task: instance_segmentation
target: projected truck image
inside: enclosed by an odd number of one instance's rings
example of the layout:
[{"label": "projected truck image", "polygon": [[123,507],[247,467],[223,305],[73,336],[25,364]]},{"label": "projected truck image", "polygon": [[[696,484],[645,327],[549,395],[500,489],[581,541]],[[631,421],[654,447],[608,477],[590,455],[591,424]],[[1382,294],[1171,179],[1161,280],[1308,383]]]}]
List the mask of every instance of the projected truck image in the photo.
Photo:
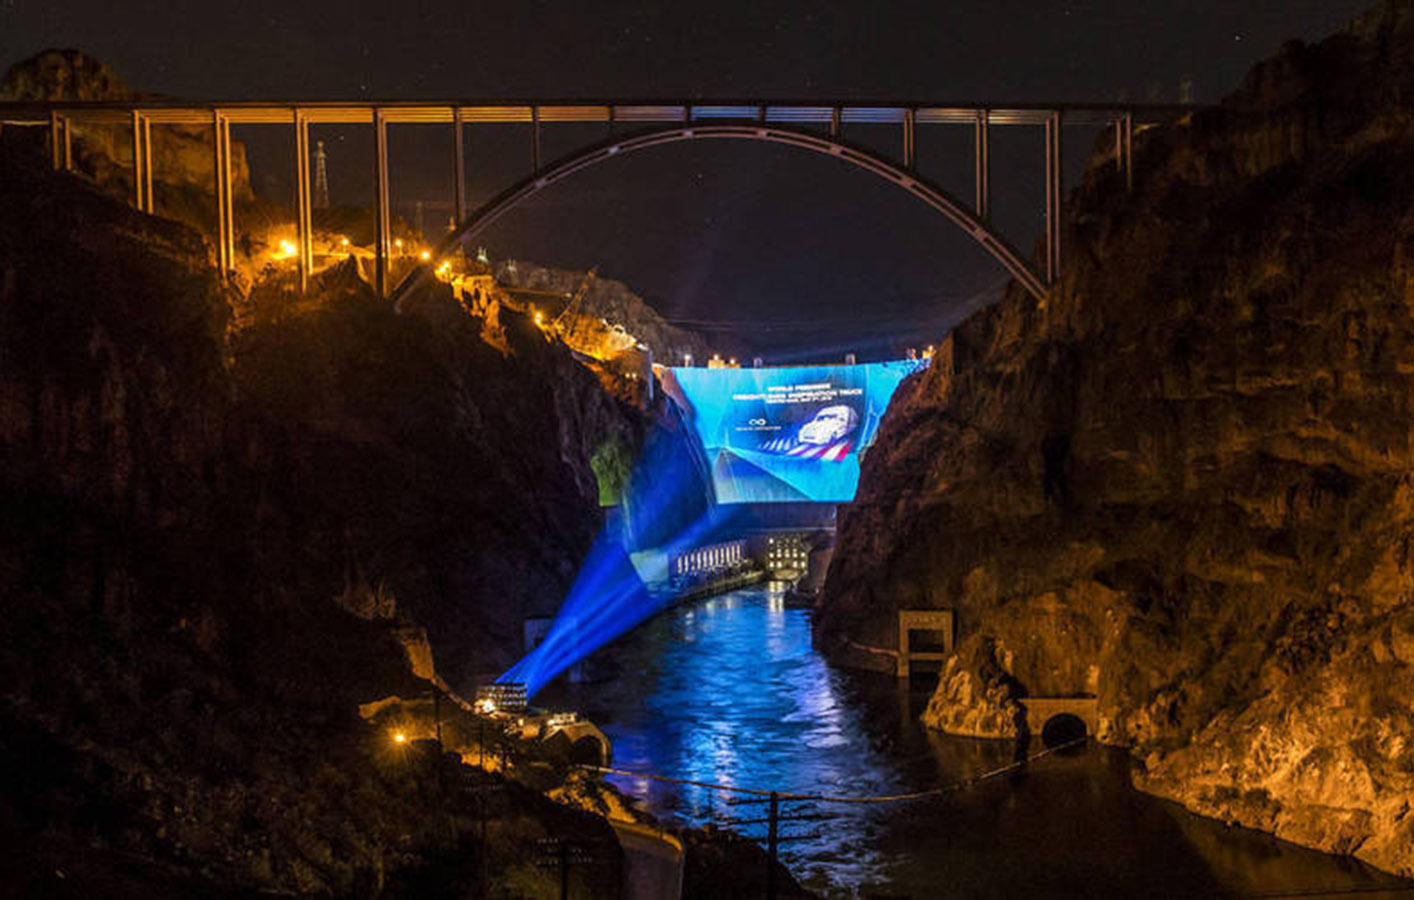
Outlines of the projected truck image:
[{"label": "projected truck image", "polygon": [[796,439],[803,444],[822,445],[841,440],[856,430],[859,418],[854,409],[844,404],[823,408],[808,422],[799,429]]},{"label": "projected truck image", "polygon": [[718,503],[847,502],[853,499],[858,483],[860,454],[872,444],[881,419],[900,381],[927,364],[919,359],[852,365],[738,369],[732,368],[672,368],[663,377],[665,387],[682,408],[702,446],[711,469],[711,481]]}]

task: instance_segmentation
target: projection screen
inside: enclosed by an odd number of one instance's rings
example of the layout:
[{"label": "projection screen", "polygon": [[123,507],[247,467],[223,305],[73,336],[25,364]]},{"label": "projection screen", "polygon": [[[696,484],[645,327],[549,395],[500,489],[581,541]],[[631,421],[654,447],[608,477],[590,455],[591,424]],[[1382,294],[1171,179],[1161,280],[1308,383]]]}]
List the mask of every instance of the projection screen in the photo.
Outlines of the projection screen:
[{"label": "projection screen", "polygon": [[904,378],[928,364],[924,359],[848,365],[745,368],[678,367],[658,370],[665,388],[682,407],[704,449],[718,503],[847,502],[854,498],[858,481],[860,453],[873,443],[880,421],[896,388]]}]

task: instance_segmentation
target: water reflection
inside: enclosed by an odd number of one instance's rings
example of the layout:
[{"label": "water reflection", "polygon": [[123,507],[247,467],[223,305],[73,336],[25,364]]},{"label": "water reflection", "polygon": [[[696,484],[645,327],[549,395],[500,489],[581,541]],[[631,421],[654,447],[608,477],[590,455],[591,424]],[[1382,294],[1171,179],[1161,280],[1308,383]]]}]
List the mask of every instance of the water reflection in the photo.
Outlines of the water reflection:
[{"label": "water reflection", "polygon": [[[552,688],[545,700],[577,706],[600,726],[614,742],[615,766],[692,780],[786,792],[853,796],[893,794],[928,789],[1010,763],[1016,749],[1006,743],[949,738],[922,728],[916,720],[927,695],[900,688],[894,678],[831,670],[812,649],[808,615],[785,607],[778,594],[755,588],[666,613],[606,649],[621,671],[613,683]],[[910,897],[1085,896],[1207,896],[1314,888],[1358,888],[1401,883],[1371,869],[1197,817],[1130,788],[1125,755],[1093,748],[1074,758],[1049,757],[1026,771],[940,798],[882,806],[812,806],[799,812],[831,812],[829,820],[790,823],[782,832],[798,839],[782,844],[782,857],[809,886],[835,897],[877,892]],[[620,777],[615,783],[659,813],[693,825],[764,816],[762,805],[741,805],[720,791]],[[766,826],[754,823],[735,829],[762,840]]]}]

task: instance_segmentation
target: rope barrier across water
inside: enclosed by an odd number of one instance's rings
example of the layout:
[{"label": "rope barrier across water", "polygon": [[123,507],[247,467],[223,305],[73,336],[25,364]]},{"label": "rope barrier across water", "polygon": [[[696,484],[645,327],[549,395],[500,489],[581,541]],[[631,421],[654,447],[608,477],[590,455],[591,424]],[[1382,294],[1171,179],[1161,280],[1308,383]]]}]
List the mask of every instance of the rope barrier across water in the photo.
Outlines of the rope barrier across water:
[{"label": "rope barrier across water", "polygon": [[780,800],[803,801],[849,804],[874,804],[907,801],[942,795],[974,785],[1008,773],[1054,753],[1085,743],[1089,738],[1083,737],[1041,751],[1006,765],[957,782],[926,790],[901,794],[855,797],[781,792],[719,784],[689,779],[676,778],[651,773],[588,765],[577,766],[585,770],[668,783],[700,787],[734,793],[765,797],[774,796]]}]

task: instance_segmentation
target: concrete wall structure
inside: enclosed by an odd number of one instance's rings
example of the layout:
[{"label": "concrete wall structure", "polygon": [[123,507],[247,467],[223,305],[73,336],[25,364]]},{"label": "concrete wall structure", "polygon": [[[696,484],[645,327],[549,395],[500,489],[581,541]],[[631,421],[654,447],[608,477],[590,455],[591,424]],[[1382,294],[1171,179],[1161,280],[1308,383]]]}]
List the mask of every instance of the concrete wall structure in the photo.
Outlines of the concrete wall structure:
[{"label": "concrete wall structure", "polygon": [[[900,610],[898,616],[898,641],[896,673],[899,678],[908,678],[911,672],[911,664],[916,661],[938,662],[940,666],[954,650],[954,612],[950,610]],[[939,635],[942,650],[912,651],[912,635],[915,630]]]},{"label": "concrete wall structure", "polygon": [[1098,699],[1093,696],[1077,696],[1073,697],[1033,697],[1023,698],[1020,702],[1026,713],[1027,729],[1032,736],[1040,736],[1047,722],[1058,715],[1069,714],[1079,718],[1085,725],[1087,734],[1093,736],[1098,728]]}]

